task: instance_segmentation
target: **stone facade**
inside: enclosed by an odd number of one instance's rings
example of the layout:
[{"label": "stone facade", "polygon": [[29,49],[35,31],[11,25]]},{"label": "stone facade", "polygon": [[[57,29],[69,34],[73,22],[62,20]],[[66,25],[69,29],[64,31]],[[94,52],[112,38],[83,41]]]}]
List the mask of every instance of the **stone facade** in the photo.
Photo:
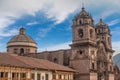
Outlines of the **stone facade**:
[{"label": "stone facade", "polygon": [[70,44],[71,48],[72,49],[64,50],[52,51],[48,51],[32,54],[24,54],[24,56],[28,56],[38,58],[44,59],[60,64],[65,66],[69,66],[69,67],[74,69],[78,71],[79,72],[75,74],[75,80],[114,80],[114,73],[113,66],[112,57],[114,50],[112,50],[111,39],[110,29],[109,28],[107,24],[102,21],[102,19],[100,19],[99,23],[96,25],[94,25],[94,20],[93,20],[91,15],[85,11],[85,8],[82,8],[81,12],[75,16],[74,20],[73,18],[72,31],[73,38],[72,40],[72,44]]}]

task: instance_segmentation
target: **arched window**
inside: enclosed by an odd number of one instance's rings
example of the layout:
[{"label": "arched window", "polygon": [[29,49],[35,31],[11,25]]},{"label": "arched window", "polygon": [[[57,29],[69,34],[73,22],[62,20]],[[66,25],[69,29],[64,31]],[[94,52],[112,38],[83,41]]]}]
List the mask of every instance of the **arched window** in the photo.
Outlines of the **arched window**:
[{"label": "arched window", "polygon": [[81,19],[79,22],[80,26],[82,23]]},{"label": "arched window", "polygon": [[22,47],[20,50],[20,54],[24,54],[24,49]]},{"label": "arched window", "polygon": [[83,30],[81,28],[78,33],[81,38],[83,37]]},{"label": "arched window", "polygon": [[54,58],[54,63],[58,63],[58,62],[57,58]]}]

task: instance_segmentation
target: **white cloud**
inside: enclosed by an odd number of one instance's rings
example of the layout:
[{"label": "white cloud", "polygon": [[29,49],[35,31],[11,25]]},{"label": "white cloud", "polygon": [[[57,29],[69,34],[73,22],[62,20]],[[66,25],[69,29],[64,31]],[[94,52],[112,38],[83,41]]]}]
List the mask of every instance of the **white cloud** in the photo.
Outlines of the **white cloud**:
[{"label": "white cloud", "polygon": [[[66,19],[68,15],[76,10],[81,6],[83,2],[80,0],[1,0],[0,3],[0,27],[1,31],[5,29],[6,27],[7,29],[9,25],[14,23],[16,18],[20,18],[21,16],[25,14],[29,14],[35,16],[35,12],[40,11],[38,10],[45,9],[43,10],[47,13],[44,14],[47,14],[47,17],[52,19],[56,20],[56,24],[57,24],[65,20],[65,17]],[[106,17],[105,18],[114,13],[117,11],[119,11],[115,7],[120,8],[120,5],[118,4],[119,0],[114,0],[116,1],[110,0],[101,0],[97,1],[97,2],[96,4],[96,0],[90,0],[88,3],[88,0],[84,0],[85,6],[89,7],[93,7],[93,9],[97,10],[98,9],[107,6],[108,9],[104,9],[106,10],[102,13],[101,14],[102,17]],[[111,5],[108,4],[113,4]],[[94,7],[93,6],[94,4]]]},{"label": "white cloud", "polygon": [[0,18],[0,37],[6,37],[14,35],[18,32],[16,29],[7,29],[8,27],[8,25],[10,25],[14,23],[14,20],[9,19],[5,18]]},{"label": "white cloud", "polygon": [[48,32],[55,26],[53,25],[49,25],[49,27],[39,29],[39,34],[41,34],[37,36],[39,37],[45,37]]},{"label": "white cloud", "polygon": [[0,29],[4,29],[5,28],[9,25],[14,23],[14,21],[10,19],[6,18],[0,17]]},{"label": "white cloud", "polygon": [[39,52],[47,50],[47,51],[51,51],[64,49],[70,49],[70,46],[68,46],[72,43],[71,42],[67,42],[65,43],[57,44],[43,48],[39,48],[38,50]]},{"label": "white cloud", "polygon": [[18,30],[16,29],[12,29],[8,30],[0,30],[0,37],[6,37],[13,36],[18,33]]},{"label": "white cloud", "polygon": [[113,20],[109,22],[108,23],[109,26],[112,26],[120,22],[120,20],[118,19],[114,19],[116,20]]},{"label": "white cloud", "polygon": [[39,22],[35,21],[31,22],[27,22],[29,23],[25,24],[29,26],[39,24]]}]

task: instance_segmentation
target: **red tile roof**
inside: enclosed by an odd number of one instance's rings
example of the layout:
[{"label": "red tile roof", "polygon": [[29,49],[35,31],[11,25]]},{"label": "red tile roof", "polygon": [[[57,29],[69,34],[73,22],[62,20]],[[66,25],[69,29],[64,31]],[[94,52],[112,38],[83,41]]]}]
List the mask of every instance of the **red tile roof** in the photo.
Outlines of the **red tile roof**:
[{"label": "red tile roof", "polygon": [[74,72],[76,71],[72,69],[58,64],[56,64],[47,60],[33,58],[31,57],[19,56],[15,54],[1,53],[0,56],[0,65],[9,66],[7,65],[12,66],[21,67],[30,68],[34,68],[43,69],[52,70],[67,71]]}]

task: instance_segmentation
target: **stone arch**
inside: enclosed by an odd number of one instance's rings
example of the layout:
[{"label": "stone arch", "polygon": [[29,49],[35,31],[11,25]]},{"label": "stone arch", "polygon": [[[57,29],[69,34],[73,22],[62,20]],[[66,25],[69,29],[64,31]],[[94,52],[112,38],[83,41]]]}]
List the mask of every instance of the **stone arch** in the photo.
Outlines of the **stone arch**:
[{"label": "stone arch", "polygon": [[53,61],[54,63],[58,63],[58,59],[56,58],[54,58]]},{"label": "stone arch", "polygon": [[82,24],[82,20],[79,20],[79,24],[81,25]]},{"label": "stone arch", "polygon": [[83,29],[79,29],[78,33],[81,38],[84,36]]},{"label": "stone arch", "polygon": [[24,54],[24,49],[22,47],[20,50],[20,54]]}]

